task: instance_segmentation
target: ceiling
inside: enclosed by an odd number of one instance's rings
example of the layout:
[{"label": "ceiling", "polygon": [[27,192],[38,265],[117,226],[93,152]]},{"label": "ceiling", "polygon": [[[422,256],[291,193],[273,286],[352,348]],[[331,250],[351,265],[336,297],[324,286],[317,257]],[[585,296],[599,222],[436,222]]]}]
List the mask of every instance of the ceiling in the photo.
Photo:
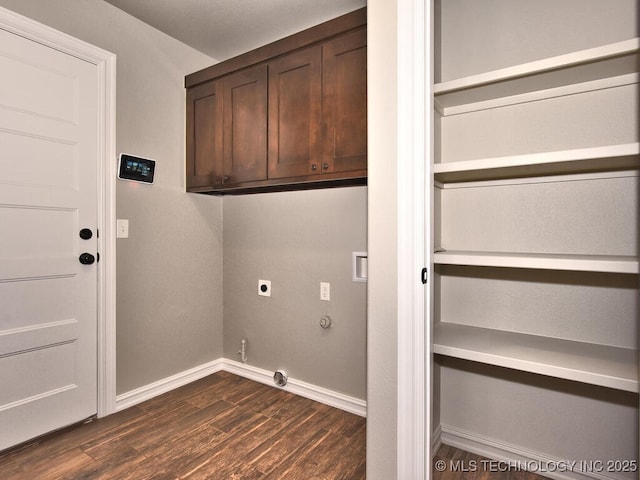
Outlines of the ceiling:
[{"label": "ceiling", "polygon": [[105,0],[109,3],[173,37],[219,61],[225,60],[322,22],[357,9],[366,5],[366,0]]}]

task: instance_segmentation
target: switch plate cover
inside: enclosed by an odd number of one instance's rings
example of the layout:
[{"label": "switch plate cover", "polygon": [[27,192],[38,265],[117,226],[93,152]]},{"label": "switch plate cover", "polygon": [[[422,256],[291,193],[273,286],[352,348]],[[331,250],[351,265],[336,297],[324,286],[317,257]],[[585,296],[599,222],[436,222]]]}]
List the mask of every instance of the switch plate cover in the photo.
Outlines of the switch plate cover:
[{"label": "switch plate cover", "polygon": [[116,238],[128,238],[129,236],[129,223],[128,219],[117,219],[116,232]]}]

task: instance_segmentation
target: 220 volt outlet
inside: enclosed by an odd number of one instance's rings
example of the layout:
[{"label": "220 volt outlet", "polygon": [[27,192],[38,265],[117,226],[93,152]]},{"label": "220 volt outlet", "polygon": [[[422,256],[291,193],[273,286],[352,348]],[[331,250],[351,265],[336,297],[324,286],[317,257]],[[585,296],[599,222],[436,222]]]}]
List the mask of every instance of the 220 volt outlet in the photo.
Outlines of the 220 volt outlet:
[{"label": "220 volt outlet", "polygon": [[271,295],[271,281],[267,280],[259,280],[258,283],[258,295],[263,296],[270,297]]}]

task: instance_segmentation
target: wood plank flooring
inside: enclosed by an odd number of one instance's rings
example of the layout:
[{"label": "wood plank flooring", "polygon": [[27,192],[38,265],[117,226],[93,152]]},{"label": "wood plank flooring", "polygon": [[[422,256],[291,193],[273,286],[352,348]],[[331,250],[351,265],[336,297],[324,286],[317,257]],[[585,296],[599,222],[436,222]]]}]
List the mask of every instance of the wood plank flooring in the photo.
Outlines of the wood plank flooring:
[{"label": "wood plank flooring", "polygon": [[517,463],[500,462],[443,444],[438,450],[433,460],[432,480],[549,480],[534,473],[516,469]]},{"label": "wood plank flooring", "polygon": [[[0,453],[0,479],[5,480],[146,480],[208,479],[218,480],[364,480],[366,423],[364,418],[225,372],[220,372],[110,416],[52,434],[20,449]],[[546,480],[541,476],[522,471],[495,472],[488,459],[443,444],[434,459],[432,480]],[[435,465],[445,466],[442,472]]]},{"label": "wood plank flooring", "polygon": [[365,448],[366,422],[364,418],[264,385],[224,372],[218,373],[110,416],[47,436],[35,444],[0,455],[0,479],[5,480],[101,479],[136,480],[216,479],[277,480],[359,480],[365,478]]}]

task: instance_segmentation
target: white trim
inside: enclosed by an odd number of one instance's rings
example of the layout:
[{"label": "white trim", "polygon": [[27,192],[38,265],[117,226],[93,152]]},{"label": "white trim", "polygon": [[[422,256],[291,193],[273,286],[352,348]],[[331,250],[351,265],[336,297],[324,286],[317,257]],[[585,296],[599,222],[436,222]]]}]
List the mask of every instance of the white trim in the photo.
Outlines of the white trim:
[{"label": "white trim", "polygon": [[640,172],[636,169],[628,170],[604,171],[597,171],[573,174],[569,173],[564,174],[548,175],[533,177],[509,178],[500,178],[493,180],[481,180],[464,182],[446,183],[442,183],[440,188],[444,190],[467,188],[484,188],[496,186],[529,185],[548,183],[561,183],[579,181],[588,181],[619,178],[630,178],[640,176]]},{"label": "white trim", "polygon": [[[118,411],[128,408],[197,380],[220,371],[225,371],[264,384],[277,388],[273,381],[273,372],[225,358],[220,358],[215,360],[119,395],[116,398],[116,410]],[[289,377],[287,385],[282,389],[292,393],[366,418],[366,401]]]},{"label": "white trim", "polygon": [[549,71],[608,59],[612,57],[634,53],[640,49],[640,38],[632,39],[574,52],[492,71],[444,82],[435,85],[435,93],[439,95],[456,90],[474,88],[487,84],[538,74]]},{"label": "white trim", "polygon": [[[324,388],[289,377],[287,385],[281,389],[306,398],[364,417],[366,417],[366,401]],[[223,360],[223,370],[243,377],[261,383],[277,388],[274,383],[272,372],[253,366],[224,358]]]},{"label": "white trim", "polygon": [[592,472],[580,471],[577,466],[570,470],[569,466],[565,460],[535,451],[522,448],[512,444],[502,442],[448,425],[442,425],[442,443],[458,448],[498,461],[507,462],[514,467],[518,465],[532,467],[529,469],[543,476],[560,480],[622,480],[622,476],[605,475],[598,472]]},{"label": "white trim", "polygon": [[[461,173],[487,170],[504,169],[516,167],[530,167],[541,166],[547,171],[552,170],[554,164],[565,163],[578,164],[578,169],[585,160],[600,160],[603,168],[609,167],[603,160],[622,157],[637,157],[640,153],[640,143],[619,144],[564,150],[518,155],[439,163],[434,164],[434,172],[439,180],[442,174],[451,173]],[[637,165],[637,158],[628,164]]]},{"label": "white trim", "polygon": [[432,432],[432,437],[431,441],[432,449],[432,457],[435,457],[439,449],[442,445],[442,426],[439,424],[436,429]]},{"label": "white trim", "polygon": [[99,203],[99,226],[101,234],[99,238],[99,249],[101,253],[100,272],[98,340],[98,398],[97,413],[100,418],[116,412],[116,234],[115,230],[116,220],[116,164],[114,160],[116,153],[116,55],[110,54],[100,65],[104,85],[101,90],[103,101],[101,108],[104,133],[100,136],[102,157],[101,162],[101,189]]},{"label": "white trim", "polygon": [[98,366],[98,394],[97,411],[99,417],[115,412],[115,352],[116,278],[115,221],[115,151],[116,120],[115,111],[116,83],[116,56],[111,53],[6,9],[0,6],[0,28],[96,65],[99,78],[99,116],[98,139],[99,144],[98,193],[98,229],[100,233],[98,249],[101,255],[98,271]]},{"label": "white trim", "polygon": [[116,410],[119,411],[130,407],[195,381],[222,370],[224,366],[224,359],[221,358],[176,374],[117,396],[116,399]]},{"label": "white trim", "polygon": [[638,351],[634,348],[624,348],[544,336],[444,322],[440,322],[435,327],[434,353],[479,363],[491,365],[594,385],[631,392],[638,393]]},{"label": "white trim", "polygon": [[[442,110],[442,116],[447,117],[485,110],[541,101],[573,95],[581,94],[630,85],[637,84],[640,77],[639,73],[631,73],[613,77],[609,77],[595,80],[518,94],[503,96],[495,98],[445,106]],[[445,100],[441,99],[442,103],[446,104]]]},{"label": "white trim", "polygon": [[421,268],[426,267],[426,254],[430,236],[426,201],[431,182],[426,182],[427,166],[432,143],[430,138],[432,105],[431,84],[431,31],[432,3],[421,0],[399,0],[397,6],[398,19],[397,68],[398,108],[397,143],[398,239],[398,275],[397,294],[398,298],[397,429],[397,461],[396,478],[419,480],[430,478],[431,443],[429,439],[431,428],[431,380],[430,327],[425,314],[430,304],[425,286],[420,283]]},{"label": "white trim", "polygon": [[565,255],[561,254],[498,252],[466,251],[454,251],[442,250],[434,254],[435,264],[475,266],[509,268],[527,268],[551,270],[559,270],[635,274],[640,273],[640,262],[638,257],[630,256],[598,255],[570,254]]}]

